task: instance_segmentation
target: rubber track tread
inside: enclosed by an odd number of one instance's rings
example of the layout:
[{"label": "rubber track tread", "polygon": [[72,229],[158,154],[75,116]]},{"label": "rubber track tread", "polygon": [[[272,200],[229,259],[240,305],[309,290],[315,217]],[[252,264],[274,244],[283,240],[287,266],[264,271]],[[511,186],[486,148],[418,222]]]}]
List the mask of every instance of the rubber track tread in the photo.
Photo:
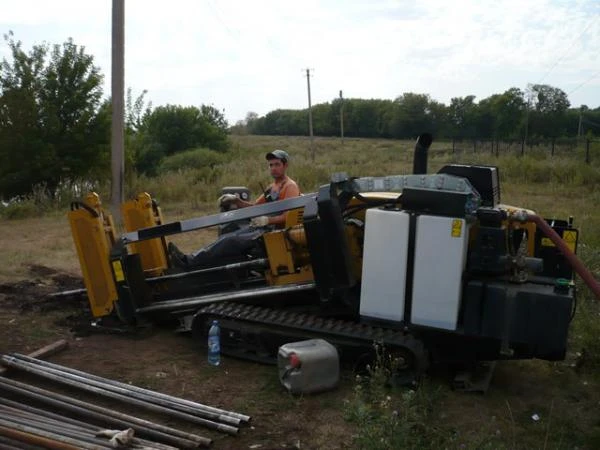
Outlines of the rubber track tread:
[{"label": "rubber track tread", "polygon": [[303,313],[299,313],[245,304],[224,302],[211,304],[199,310],[197,314],[215,316],[236,320],[240,320],[285,328],[309,331],[313,333],[317,333],[324,339],[329,339],[335,342],[336,338],[343,338],[369,345],[375,342],[383,344],[388,351],[397,348],[401,348],[409,351],[413,354],[415,362],[415,373],[422,374],[427,368],[428,364],[426,351],[422,342],[414,337],[401,331],[372,326],[365,324],[331,318],[325,318]]}]

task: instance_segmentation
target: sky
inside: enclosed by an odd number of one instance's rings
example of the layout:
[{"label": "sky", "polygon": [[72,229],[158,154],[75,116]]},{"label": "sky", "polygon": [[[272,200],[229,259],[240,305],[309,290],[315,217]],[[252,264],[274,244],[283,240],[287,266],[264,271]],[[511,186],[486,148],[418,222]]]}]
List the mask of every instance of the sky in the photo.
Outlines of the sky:
[{"label": "sky", "polygon": [[[515,87],[525,90],[529,84],[548,84],[567,92],[572,107],[586,105],[591,108],[600,107],[600,0],[305,0],[173,0],[160,2],[151,0],[125,0],[125,85],[136,96],[147,90],[145,98],[155,106],[170,104],[186,106],[212,105],[222,111],[231,125],[245,118],[249,111],[262,115],[279,108],[302,109],[308,106],[306,69],[310,69],[312,105],[333,101],[342,89],[344,98],[376,98],[392,100],[406,92],[429,94],[432,99],[448,105],[451,98],[475,95],[477,101]],[[112,0],[0,0],[0,34],[6,34],[10,29],[28,52],[35,43],[61,44],[70,38],[92,55],[104,76],[104,96],[110,96]],[[0,58],[10,59],[8,45],[0,40]]]}]

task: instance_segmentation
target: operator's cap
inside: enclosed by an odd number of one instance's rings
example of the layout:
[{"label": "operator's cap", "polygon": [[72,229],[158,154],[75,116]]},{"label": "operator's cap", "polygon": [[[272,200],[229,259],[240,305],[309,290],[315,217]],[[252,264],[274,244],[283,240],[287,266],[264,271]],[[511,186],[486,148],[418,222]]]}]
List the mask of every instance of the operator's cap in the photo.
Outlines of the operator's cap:
[{"label": "operator's cap", "polygon": [[285,151],[280,149],[276,149],[266,154],[266,158],[267,160],[274,159],[278,159],[283,161],[286,162],[290,160],[288,153]]}]

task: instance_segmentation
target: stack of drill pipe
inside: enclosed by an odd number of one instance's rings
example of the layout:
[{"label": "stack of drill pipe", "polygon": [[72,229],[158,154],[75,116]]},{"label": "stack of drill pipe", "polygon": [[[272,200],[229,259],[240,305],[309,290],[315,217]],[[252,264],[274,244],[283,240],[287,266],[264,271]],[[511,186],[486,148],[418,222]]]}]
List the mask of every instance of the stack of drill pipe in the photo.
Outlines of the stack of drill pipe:
[{"label": "stack of drill pipe", "polygon": [[[8,378],[0,377],[0,390],[12,394],[50,406],[55,410],[66,411],[79,417],[90,419],[107,426],[119,429],[132,428],[139,435],[180,448],[197,448],[201,446],[207,446],[211,445],[211,440],[207,438],[126,414],[67,396],[59,394]],[[48,449],[57,447],[44,447]]]},{"label": "stack of drill pipe", "polygon": [[0,362],[7,367],[23,371],[63,384],[105,397],[116,400],[175,418],[180,419],[215,430],[234,435],[239,431],[237,427],[242,419],[248,417],[239,414],[214,408],[208,409],[204,404],[194,407],[184,404],[175,397],[162,395],[158,396],[156,392],[145,390],[141,392],[132,390],[130,385],[119,383],[83,372],[70,369],[44,361],[18,354],[2,355]]},{"label": "stack of drill pipe", "polygon": [[[94,424],[85,422],[48,411],[19,403],[5,398],[0,398],[0,412],[3,418],[15,417],[28,418],[32,420],[47,424],[54,425],[61,431],[65,429],[79,431],[84,433],[88,436],[94,436],[102,429]],[[134,437],[130,446],[133,448],[140,448],[162,450],[175,450],[178,448],[172,446],[136,437]]]},{"label": "stack of drill pipe", "polygon": [[137,398],[134,394],[139,394],[150,402],[169,407],[187,413],[200,415],[202,417],[220,421],[232,425],[238,425],[241,423],[247,423],[251,420],[250,416],[209,406],[199,403],[176,397],[128,384],[105,378],[74,369],[27,356],[17,353],[12,353],[7,356],[23,361],[40,366],[46,369],[56,371],[62,374],[71,374],[88,380],[97,382],[110,390],[112,388],[117,392],[129,391],[131,396]]}]

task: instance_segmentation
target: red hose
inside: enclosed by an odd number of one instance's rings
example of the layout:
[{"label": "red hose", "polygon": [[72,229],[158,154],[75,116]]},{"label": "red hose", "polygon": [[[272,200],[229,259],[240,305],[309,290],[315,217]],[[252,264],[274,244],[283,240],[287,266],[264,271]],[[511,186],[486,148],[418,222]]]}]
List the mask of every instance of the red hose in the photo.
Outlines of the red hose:
[{"label": "red hose", "polygon": [[575,271],[592,291],[596,297],[596,298],[600,300],[600,284],[595,279],[591,272],[587,269],[579,258],[571,250],[562,239],[548,224],[543,218],[535,214],[527,214],[526,220],[530,222],[534,222],[542,231],[556,246],[563,254]]}]

